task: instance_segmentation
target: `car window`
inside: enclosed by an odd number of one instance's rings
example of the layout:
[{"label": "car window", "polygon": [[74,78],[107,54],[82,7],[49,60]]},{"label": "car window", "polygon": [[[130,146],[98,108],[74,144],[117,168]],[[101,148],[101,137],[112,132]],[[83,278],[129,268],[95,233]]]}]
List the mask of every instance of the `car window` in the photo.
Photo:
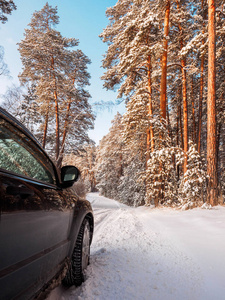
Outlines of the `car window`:
[{"label": "car window", "polygon": [[35,145],[35,143],[24,134],[3,119],[0,119],[0,168],[22,175],[38,180],[53,184],[56,182],[53,167],[51,163],[41,150]]}]

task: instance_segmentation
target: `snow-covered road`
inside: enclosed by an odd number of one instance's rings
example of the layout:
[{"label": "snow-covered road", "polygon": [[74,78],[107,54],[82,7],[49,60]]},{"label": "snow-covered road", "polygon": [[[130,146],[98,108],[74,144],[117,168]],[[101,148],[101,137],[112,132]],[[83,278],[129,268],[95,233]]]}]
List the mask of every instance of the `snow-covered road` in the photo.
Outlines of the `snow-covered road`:
[{"label": "snow-covered road", "polygon": [[87,196],[94,209],[95,221],[95,228],[94,237],[91,249],[91,262],[87,270],[87,280],[81,287],[66,289],[59,287],[52,292],[49,298],[51,300],[85,299],[90,300],[131,300],[135,299],[158,300],[225,300],[225,207],[219,207],[212,210],[197,209],[189,211],[180,211],[169,209],[152,209],[144,207],[130,208],[117,202],[98,195],[97,193],[92,193]]}]

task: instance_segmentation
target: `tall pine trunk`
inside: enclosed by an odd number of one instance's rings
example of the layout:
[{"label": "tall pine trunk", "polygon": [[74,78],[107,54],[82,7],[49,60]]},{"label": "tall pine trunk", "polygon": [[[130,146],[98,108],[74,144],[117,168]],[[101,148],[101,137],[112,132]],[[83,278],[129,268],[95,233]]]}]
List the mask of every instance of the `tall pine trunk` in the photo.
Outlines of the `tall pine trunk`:
[{"label": "tall pine trunk", "polygon": [[45,122],[43,135],[42,146],[45,150],[46,142],[47,135],[48,125],[49,115],[49,111],[50,99],[48,102],[47,109],[45,117]]},{"label": "tall pine trunk", "polygon": [[[149,54],[147,62],[147,67],[148,85],[148,95],[149,99],[148,106],[148,111],[149,119],[151,120],[153,114],[152,99],[152,90],[151,73],[152,68],[151,65],[151,57]],[[149,158],[149,154],[150,150],[152,153],[154,150],[154,134],[152,124],[150,124],[150,126],[148,130],[147,131],[147,159]]]},{"label": "tall pine trunk", "polygon": [[[162,69],[161,72],[160,96],[160,114],[161,120],[162,122],[166,121],[167,113],[167,66],[168,46],[168,42],[167,38],[169,34],[169,28],[170,8],[170,0],[167,0],[166,5],[165,11],[164,26],[164,39],[163,52],[161,60]],[[159,179],[160,184],[159,189],[159,197],[163,199],[163,192],[164,184],[162,180],[162,178]],[[156,200],[155,198],[155,206],[158,206],[159,201],[158,197]],[[161,146],[161,136],[160,139],[159,143]],[[160,173],[162,168],[160,164]]]},{"label": "tall pine trunk", "polygon": [[182,86],[183,104],[183,125],[184,129],[183,131],[184,147],[184,151],[185,155],[184,160],[184,175],[187,170],[187,154],[186,154],[188,150],[188,113],[187,94],[187,86],[186,69],[186,60],[184,59],[181,60],[182,70]]},{"label": "tall pine trunk", "polygon": [[160,95],[160,109],[161,119],[162,117],[165,121],[166,119],[166,114],[167,108],[166,110],[167,102],[166,96],[167,86],[167,68],[168,42],[167,38],[169,33],[169,27],[170,7],[170,1],[167,1],[166,3],[166,7],[164,23],[164,34],[165,38],[164,43],[164,48],[162,58],[162,71],[161,76]]},{"label": "tall pine trunk", "polygon": [[55,89],[54,93],[55,105],[55,111],[56,127],[56,143],[55,147],[56,151],[56,156],[55,158],[57,162],[59,155],[59,114],[58,99],[57,92]]},{"label": "tall pine trunk", "polygon": [[198,149],[199,154],[201,150],[201,139],[202,121],[202,108],[203,98],[204,80],[204,55],[202,55],[201,60],[201,69],[200,86],[199,103],[198,123],[198,139],[197,141]]},{"label": "tall pine trunk", "polygon": [[70,108],[71,103],[69,101],[67,105],[67,109],[66,116],[64,126],[63,135],[61,144],[61,148],[58,156],[57,165],[60,169],[61,168],[64,154],[65,144],[67,134],[68,130],[68,126],[69,122],[68,123]]},{"label": "tall pine trunk", "polygon": [[54,82],[54,93],[55,107],[55,111],[56,129],[55,146],[55,158],[57,162],[59,155],[59,142],[60,144],[59,135],[59,110],[58,103],[57,86],[56,77],[55,73],[54,58],[52,55],[51,62],[52,71]]},{"label": "tall pine trunk", "polygon": [[216,112],[216,95],[215,91],[216,85],[216,58],[215,53],[216,51],[215,23],[215,0],[208,0],[208,63],[208,86],[207,109],[207,173],[208,177],[207,194],[207,202],[213,205],[218,205],[218,191],[217,160],[217,135]]},{"label": "tall pine trunk", "polygon": [[[183,165],[184,171],[184,175],[187,170],[187,154],[186,154],[188,150],[188,113],[187,94],[187,84],[186,65],[186,58],[184,57],[183,56],[181,60],[182,72],[182,87],[183,107],[183,125],[184,127],[183,132],[184,158],[184,167]],[[184,46],[183,38],[181,36],[180,41],[180,50],[181,48],[181,51]],[[179,22],[178,26],[180,33],[181,35],[183,30],[180,23]],[[177,0],[177,8],[179,11],[179,3]]]},{"label": "tall pine trunk", "polygon": [[192,75],[191,86],[191,95],[192,111],[192,120],[193,124],[192,129],[192,139],[195,144],[196,144],[196,126],[195,113],[195,109],[194,94],[194,88],[193,77]]},{"label": "tall pine trunk", "polygon": [[[201,139],[202,121],[202,107],[203,99],[204,81],[204,63],[205,57],[204,59],[204,54],[202,54],[201,57],[200,77],[200,86],[199,103],[198,122],[198,127],[197,134],[198,132],[197,141],[197,149],[200,154],[201,151]],[[204,35],[205,31],[204,28],[205,24],[206,14],[204,10],[204,0],[202,0],[201,7],[203,11],[203,28],[202,32]],[[202,41],[202,45],[204,45],[204,41]]]},{"label": "tall pine trunk", "polygon": [[[148,95],[149,99],[148,106],[148,113],[150,121],[152,121],[153,112],[152,101],[152,85],[151,76],[152,68],[151,61],[151,57],[149,54],[147,61],[147,67],[148,85]],[[147,163],[150,157],[150,152],[153,152],[155,147],[154,137],[154,133],[152,125],[152,123],[150,123],[150,125],[148,129],[147,130],[147,146],[146,165],[146,170],[147,168]],[[148,188],[146,184],[145,183],[147,195],[148,193]],[[158,204],[158,201],[155,201],[155,206],[159,205]]]}]

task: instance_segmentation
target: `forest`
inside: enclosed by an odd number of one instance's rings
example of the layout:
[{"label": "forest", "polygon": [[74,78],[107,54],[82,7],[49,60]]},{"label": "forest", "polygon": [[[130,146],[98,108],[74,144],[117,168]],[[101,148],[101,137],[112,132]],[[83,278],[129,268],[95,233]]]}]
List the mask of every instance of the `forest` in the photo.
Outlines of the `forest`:
[{"label": "forest", "polygon": [[[108,134],[104,136],[98,146],[89,138],[88,132],[94,125],[95,114],[89,102],[90,96],[88,89],[90,76],[88,72],[89,59],[79,48],[78,39],[64,37],[55,29],[59,22],[58,10],[47,3],[41,11],[35,11],[19,45],[19,50],[23,67],[19,77],[23,90],[11,89],[5,94],[3,106],[23,122],[35,135],[43,146],[52,156],[59,167],[63,164],[75,164],[81,171],[84,188],[88,191],[99,191],[102,195],[132,206],[147,205],[159,206],[163,205],[187,209],[203,205],[207,207],[224,203],[225,197],[225,36],[225,0],[192,1],[176,0],[118,0],[114,6],[107,9],[108,26],[98,35],[107,46],[107,51],[103,57],[102,66],[105,70],[102,79],[104,89],[117,91],[117,103],[126,102],[126,111],[124,115],[117,113]],[[1,5],[0,9],[5,13],[11,13],[15,6],[9,11],[4,11]],[[6,5],[13,1],[0,1]],[[2,23],[7,20],[0,16]]]}]

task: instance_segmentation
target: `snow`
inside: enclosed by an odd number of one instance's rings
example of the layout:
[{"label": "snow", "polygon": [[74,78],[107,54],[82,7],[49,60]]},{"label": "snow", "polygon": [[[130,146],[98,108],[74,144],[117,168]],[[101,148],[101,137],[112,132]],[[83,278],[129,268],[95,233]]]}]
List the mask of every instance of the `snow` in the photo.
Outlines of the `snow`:
[{"label": "snow", "polygon": [[134,299],[147,300],[220,300],[225,299],[225,287],[224,283],[225,273],[225,261],[224,257],[225,249],[225,207],[218,206],[212,209],[205,209],[197,208],[192,210],[184,211],[167,208],[154,208],[144,207],[132,208],[101,196],[96,193],[89,193],[87,199],[92,203],[95,217],[95,229],[93,242],[91,248],[91,259],[87,271],[87,279],[80,287],[67,289],[60,286],[53,291],[47,300],[70,300],[74,299],[83,300],[115,300],[119,299],[128,300]]}]

